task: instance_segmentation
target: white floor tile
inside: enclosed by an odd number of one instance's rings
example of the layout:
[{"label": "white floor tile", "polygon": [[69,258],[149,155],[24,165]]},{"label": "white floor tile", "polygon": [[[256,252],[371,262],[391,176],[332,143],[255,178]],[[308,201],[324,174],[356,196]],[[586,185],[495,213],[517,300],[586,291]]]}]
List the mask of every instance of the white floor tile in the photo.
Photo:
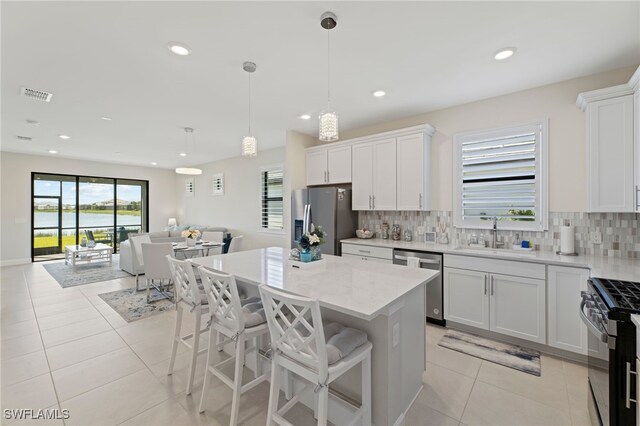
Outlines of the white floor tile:
[{"label": "white floor tile", "polygon": [[45,372],[45,374],[2,388],[2,409],[14,409],[23,408],[42,409],[57,404],[57,400],[50,374]]},{"label": "white floor tile", "polygon": [[38,326],[36,320],[29,320],[6,325],[2,324],[0,331],[1,336],[1,340],[13,339],[14,338],[38,333]]},{"label": "white floor tile", "polygon": [[54,304],[35,307],[36,315],[39,319],[49,316],[57,314],[71,311],[85,308],[92,307],[91,303],[85,298],[83,298]]},{"label": "white floor tile", "polygon": [[0,321],[4,327],[5,326],[25,321],[36,320],[35,314],[32,307],[28,309],[8,312],[2,312],[0,317]]},{"label": "white floor tile", "polygon": [[45,331],[41,333],[45,347],[49,348],[58,345],[85,337],[101,333],[113,329],[104,318],[100,317],[74,323]]},{"label": "white floor tile", "polygon": [[431,408],[457,420],[461,418],[470,393],[474,383],[474,379],[439,366],[435,364],[427,363],[423,391],[425,404]]},{"label": "white floor tile", "polygon": [[150,408],[134,417],[129,419],[120,425],[125,426],[147,426],[151,425],[158,426],[189,425],[212,425],[206,422],[206,417],[192,410],[188,412],[174,399],[170,399]]},{"label": "white floor tile", "polygon": [[124,348],[57,370],[53,371],[52,374],[58,395],[61,401],[65,401],[90,390],[96,388],[145,368],[145,366],[130,348]]},{"label": "white floor tile", "polygon": [[93,307],[79,309],[48,316],[40,320],[39,321],[39,327],[41,331],[48,331],[60,327],[73,324],[87,320],[101,317],[101,314]]},{"label": "white floor tile", "polygon": [[2,341],[1,350],[1,360],[7,360],[19,356],[24,355],[42,350],[43,348],[40,333],[30,334],[23,336],[5,340]]},{"label": "white floor tile", "polygon": [[482,363],[481,359],[440,346],[436,342],[435,344],[428,340],[427,339],[426,348],[426,360],[432,363],[460,373],[472,378],[476,377]]},{"label": "white floor tile", "polygon": [[71,415],[70,419],[66,421],[66,425],[96,426],[103,425],[116,425],[145,411],[168,399],[170,395],[168,391],[161,386],[157,380],[148,370],[144,369],[68,400],[61,402],[61,408],[70,410]]},{"label": "white floor tile", "polygon": [[1,363],[2,377],[2,388],[18,383],[49,372],[49,369],[44,351],[39,351],[5,360],[3,359]]},{"label": "white floor tile", "polygon": [[46,349],[47,354],[52,371],[110,352],[126,347],[126,344],[114,330],[103,333],[87,337]]},{"label": "white floor tile", "polygon": [[423,389],[411,408],[409,410],[405,418],[405,426],[416,426],[420,425],[429,426],[458,426],[459,421],[445,415],[429,407],[426,398],[426,394]]}]

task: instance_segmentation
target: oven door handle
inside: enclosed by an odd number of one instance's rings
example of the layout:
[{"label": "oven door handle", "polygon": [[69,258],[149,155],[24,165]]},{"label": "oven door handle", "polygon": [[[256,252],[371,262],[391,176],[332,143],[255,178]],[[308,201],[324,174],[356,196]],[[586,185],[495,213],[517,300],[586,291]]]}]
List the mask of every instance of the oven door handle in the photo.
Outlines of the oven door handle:
[{"label": "oven door handle", "polygon": [[581,318],[583,322],[587,327],[591,333],[593,333],[601,342],[606,343],[608,342],[608,334],[604,333],[597,327],[591,322],[584,312],[584,308],[586,304],[587,300],[583,298],[580,304],[579,313]]}]

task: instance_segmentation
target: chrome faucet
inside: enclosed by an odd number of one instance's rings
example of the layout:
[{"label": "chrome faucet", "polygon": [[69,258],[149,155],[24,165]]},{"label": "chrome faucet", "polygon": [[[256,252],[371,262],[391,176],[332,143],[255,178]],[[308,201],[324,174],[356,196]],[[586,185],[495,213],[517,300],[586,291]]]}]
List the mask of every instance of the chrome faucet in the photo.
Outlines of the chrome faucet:
[{"label": "chrome faucet", "polygon": [[494,217],[490,220],[492,220],[492,248],[498,248],[499,245],[501,247],[505,244],[502,242],[497,240],[497,224],[498,218]]}]

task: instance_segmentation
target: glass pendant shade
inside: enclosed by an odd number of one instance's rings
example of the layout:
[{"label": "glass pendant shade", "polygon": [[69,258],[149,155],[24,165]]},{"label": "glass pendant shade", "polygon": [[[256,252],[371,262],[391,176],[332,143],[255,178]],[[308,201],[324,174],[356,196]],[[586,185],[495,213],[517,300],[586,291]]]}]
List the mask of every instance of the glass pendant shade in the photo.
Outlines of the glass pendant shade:
[{"label": "glass pendant shade", "polygon": [[257,156],[257,141],[255,137],[251,136],[245,136],[242,141],[242,156],[247,157],[253,157]]},{"label": "glass pendant shade", "polygon": [[176,168],[175,171],[177,174],[190,175],[200,175],[202,174],[202,170],[197,168]]},{"label": "glass pendant shade", "polygon": [[320,114],[319,119],[319,140],[326,142],[331,142],[339,140],[338,121],[338,117],[336,113],[331,111],[325,111]]}]

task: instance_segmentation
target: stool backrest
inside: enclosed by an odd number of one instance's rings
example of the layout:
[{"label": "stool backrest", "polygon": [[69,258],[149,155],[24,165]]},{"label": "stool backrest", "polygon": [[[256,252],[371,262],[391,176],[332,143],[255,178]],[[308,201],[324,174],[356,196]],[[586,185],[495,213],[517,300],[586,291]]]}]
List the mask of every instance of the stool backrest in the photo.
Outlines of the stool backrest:
[{"label": "stool backrest", "polygon": [[148,234],[142,234],[144,235],[132,236],[130,239],[132,247],[132,251],[137,261],[139,266],[144,266],[144,262],[141,245],[144,243],[152,243]]},{"label": "stool backrest", "polygon": [[145,269],[145,278],[150,280],[153,279],[172,279],[172,272],[166,258],[167,255],[173,257],[174,252],[171,243],[143,243],[141,246]]},{"label": "stool backrest", "polygon": [[244,318],[236,283],[234,276],[214,271],[203,266],[198,268],[209,304],[209,312],[213,321],[233,332],[242,332],[245,328]]},{"label": "stool backrest", "polygon": [[174,283],[177,298],[176,299],[177,302],[183,300],[187,303],[193,306],[201,304],[201,298],[200,293],[194,272],[192,264],[190,260],[178,260],[167,254],[166,258],[170,267]]},{"label": "stool backrest", "polygon": [[288,294],[267,286],[263,285],[259,288],[271,336],[272,348],[280,352],[287,357],[301,363],[318,371],[320,377],[326,377],[328,368],[326,345],[319,304],[317,300]]}]

